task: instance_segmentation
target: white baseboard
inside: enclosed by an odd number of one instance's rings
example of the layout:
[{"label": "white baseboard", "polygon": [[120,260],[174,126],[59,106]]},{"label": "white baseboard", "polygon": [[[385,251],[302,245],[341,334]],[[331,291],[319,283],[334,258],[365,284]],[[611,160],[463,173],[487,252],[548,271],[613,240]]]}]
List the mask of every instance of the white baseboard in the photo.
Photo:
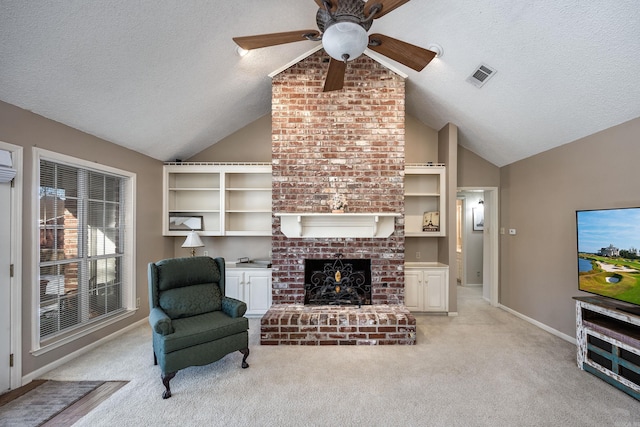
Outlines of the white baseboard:
[{"label": "white baseboard", "polygon": [[148,322],[148,316],[138,321],[99,340],[94,342],[63,357],[26,375],[22,377],[22,385],[26,385],[35,379],[73,359],[94,349],[107,342],[112,340],[125,333],[147,322]]},{"label": "white baseboard", "polygon": [[577,345],[577,342],[575,338],[565,334],[538,321],[522,314],[512,309],[501,304],[499,304],[498,307],[544,330],[564,340],[573,344],[573,345]]}]

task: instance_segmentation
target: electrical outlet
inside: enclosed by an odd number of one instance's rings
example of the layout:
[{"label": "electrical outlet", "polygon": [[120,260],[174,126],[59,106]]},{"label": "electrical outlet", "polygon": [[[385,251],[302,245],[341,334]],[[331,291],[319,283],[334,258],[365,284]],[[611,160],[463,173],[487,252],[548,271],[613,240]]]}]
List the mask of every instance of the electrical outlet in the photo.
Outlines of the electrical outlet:
[{"label": "electrical outlet", "polygon": [[209,252],[206,250],[203,252],[204,256],[209,256]]},{"label": "electrical outlet", "polygon": [[136,302],[136,308],[139,308],[141,303],[140,297],[137,297]]},{"label": "electrical outlet", "polygon": [[421,255],[422,254],[418,251],[419,252],[416,252],[415,258],[418,259],[420,259]]},{"label": "electrical outlet", "polygon": [[509,229],[509,235],[516,235],[517,233],[516,229]]}]

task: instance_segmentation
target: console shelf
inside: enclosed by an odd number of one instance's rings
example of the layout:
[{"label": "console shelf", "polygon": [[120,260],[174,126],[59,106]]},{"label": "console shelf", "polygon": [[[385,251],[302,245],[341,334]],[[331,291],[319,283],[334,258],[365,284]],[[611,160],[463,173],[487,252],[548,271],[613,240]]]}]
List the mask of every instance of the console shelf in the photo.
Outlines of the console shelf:
[{"label": "console shelf", "polygon": [[624,303],[614,303],[610,300],[599,297],[575,297],[576,305],[577,359],[578,367],[597,376],[640,401],[640,316],[620,310],[617,306]]}]

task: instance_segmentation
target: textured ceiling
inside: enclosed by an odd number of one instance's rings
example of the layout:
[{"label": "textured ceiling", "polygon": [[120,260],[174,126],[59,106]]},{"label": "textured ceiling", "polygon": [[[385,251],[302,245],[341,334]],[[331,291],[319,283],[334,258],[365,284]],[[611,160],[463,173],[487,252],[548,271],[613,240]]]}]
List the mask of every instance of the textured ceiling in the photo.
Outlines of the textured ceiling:
[{"label": "textured ceiling", "polygon": [[[316,47],[318,42],[302,42],[256,50],[241,59],[236,53],[231,37],[314,28],[317,5],[313,0],[287,0],[179,1],[171,0],[35,1],[1,0],[0,5],[0,96],[1,100],[161,160],[187,158],[270,112],[271,90],[269,74]],[[419,74],[389,59],[388,63],[407,75],[407,112],[436,130],[450,122],[459,126],[459,143],[498,166],[502,166],[640,116],[640,8],[636,0],[538,0],[530,2],[506,0],[413,0],[374,22],[370,32],[378,32],[425,47],[438,42],[445,52]],[[497,69],[495,76],[480,90],[465,81],[481,62]]]}]

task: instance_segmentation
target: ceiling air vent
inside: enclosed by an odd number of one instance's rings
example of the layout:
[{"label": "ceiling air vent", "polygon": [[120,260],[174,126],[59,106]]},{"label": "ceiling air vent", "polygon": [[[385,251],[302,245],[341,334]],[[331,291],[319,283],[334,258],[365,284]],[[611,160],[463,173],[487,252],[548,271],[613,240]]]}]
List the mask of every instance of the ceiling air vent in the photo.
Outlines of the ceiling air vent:
[{"label": "ceiling air vent", "polygon": [[491,67],[485,64],[480,64],[472,74],[467,79],[468,82],[479,88],[483,86],[497,71]]}]

